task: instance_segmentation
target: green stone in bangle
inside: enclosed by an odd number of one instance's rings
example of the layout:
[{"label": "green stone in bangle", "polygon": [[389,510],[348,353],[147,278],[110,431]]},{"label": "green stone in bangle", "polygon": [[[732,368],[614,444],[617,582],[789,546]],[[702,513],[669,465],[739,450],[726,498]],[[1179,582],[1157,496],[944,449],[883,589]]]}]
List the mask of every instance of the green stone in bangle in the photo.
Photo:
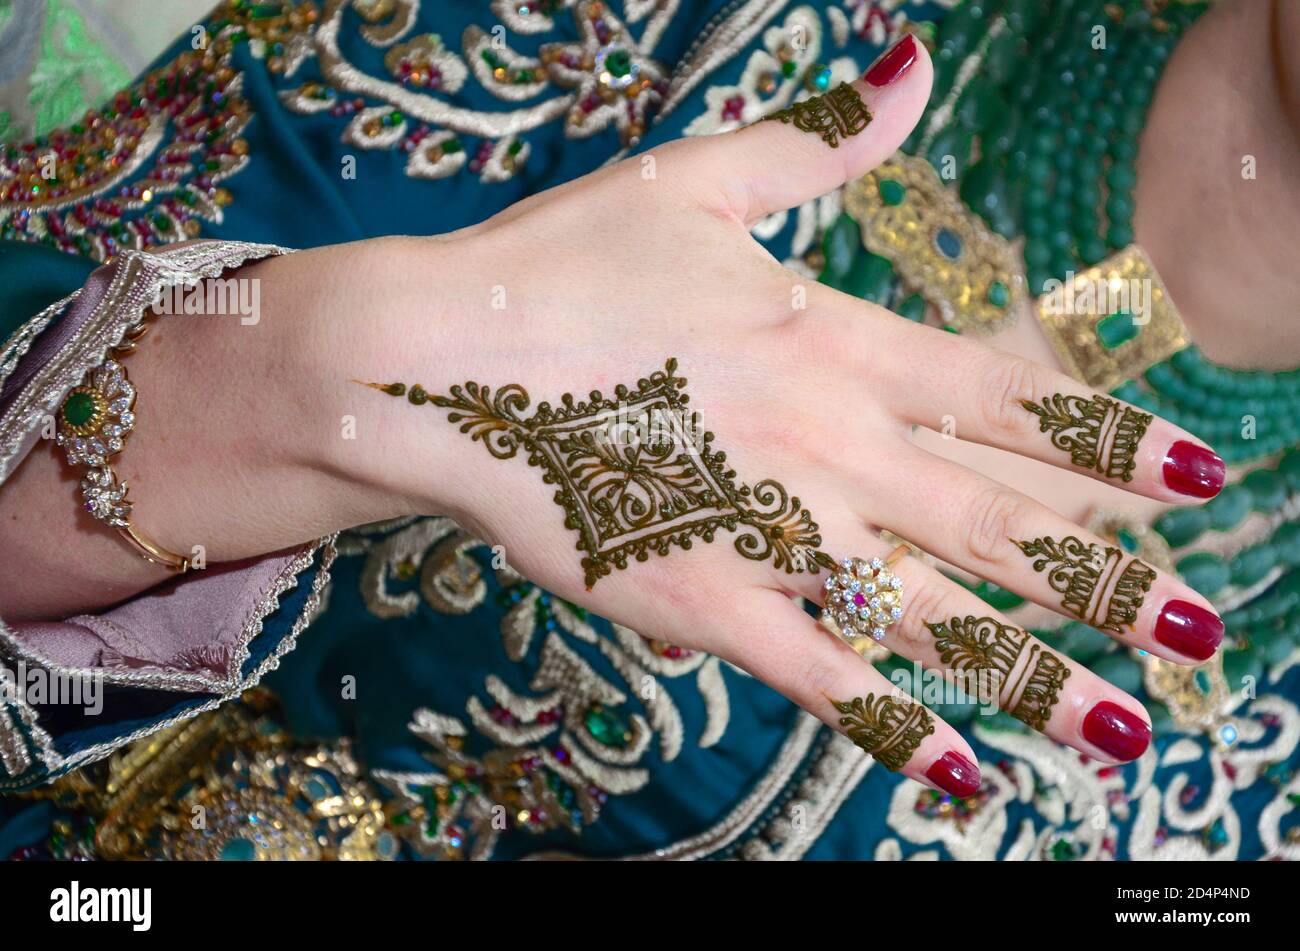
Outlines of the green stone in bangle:
[{"label": "green stone in bangle", "polygon": [[65,421],[72,427],[81,427],[85,425],[94,417],[97,408],[95,400],[89,392],[79,391],[71,394],[63,404],[62,413]]},{"label": "green stone in bangle", "polygon": [[902,203],[905,198],[907,189],[900,183],[890,178],[879,181],[878,190],[881,200],[887,205],[896,206]]},{"label": "green stone in bangle", "polygon": [[926,300],[919,294],[912,294],[899,303],[894,309],[895,313],[904,318],[916,322],[923,321],[926,310]]}]

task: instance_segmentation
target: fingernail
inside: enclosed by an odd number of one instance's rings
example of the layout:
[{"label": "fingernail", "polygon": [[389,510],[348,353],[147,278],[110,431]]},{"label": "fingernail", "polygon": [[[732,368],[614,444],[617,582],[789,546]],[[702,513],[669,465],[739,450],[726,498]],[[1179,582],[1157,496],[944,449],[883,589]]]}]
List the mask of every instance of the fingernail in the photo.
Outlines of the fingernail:
[{"label": "fingernail", "polygon": [[912,35],[908,34],[887,51],[868,69],[863,78],[873,86],[882,87],[890,84],[899,78],[916,61],[916,45]]},{"label": "fingernail", "polygon": [[1151,731],[1146,722],[1130,711],[1112,702],[1102,700],[1086,716],[1083,722],[1082,731],[1084,739],[1116,759],[1127,762],[1139,758],[1149,745]]},{"label": "fingernail", "polygon": [[1163,473],[1165,482],[1168,487],[1179,493],[1198,498],[1210,498],[1218,494],[1225,484],[1226,468],[1224,460],[1211,450],[1187,441],[1178,441],[1173,444],[1164,460]]},{"label": "fingernail", "polygon": [[977,766],[958,753],[950,751],[937,759],[928,769],[925,774],[927,778],[948,793],[959,798],[964,798],[974,795],[980,789],[980,774]]},{"label": "fingernail", "polygon": [[1171,600],[1165,604],[1156,621],[1154,636],[1158,642],[1188,657],[1203,661],[1211,657],[1222,641],[1225,627],[1222,621],[1216,614],[1197,605],[1183,600]]}]

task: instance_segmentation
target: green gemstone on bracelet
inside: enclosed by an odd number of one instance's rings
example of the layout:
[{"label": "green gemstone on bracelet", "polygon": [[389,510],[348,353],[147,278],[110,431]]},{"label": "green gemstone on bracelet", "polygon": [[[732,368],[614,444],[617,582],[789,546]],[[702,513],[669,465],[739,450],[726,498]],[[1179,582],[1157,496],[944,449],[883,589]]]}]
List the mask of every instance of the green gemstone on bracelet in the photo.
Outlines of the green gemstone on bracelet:
[{"label": "green gemstone on bracelet", "polygon": [[1211,680],[1207,672],[1198,668],[1195,672],[1193,676],[1194,681],[1197,688],[1202,694],[1209,695],[1212,685]]},{"label": "green gemstone on bracelet", "polygon": [[1141,329],[1130,312],[1121,310],[1100,319],[1095,328],[1096,336],[1104,348],[1112,350],[1117,348],[1137,337]]},{"label": "green gemstone on bracelet", "polygon": [[882,201],[887,205],[896,206],[902,203],[906,195],[906,187],[894,180],[884,179],[879,182],[878,191]]},{"label": "green gemstone on bracelet", "polygon": [[904,318],[916,322],[923,322],[926,311],[926,300],[919,294],[912,294],[899,303],[894,309],[895,313]]},{"label": "green gemstone on bracelet", "polygon": [[78,391],[71,394],[64,403],[62,409],[62,415],[70,427],[83,427],[94,418],[97,411],[97,404],[90,392]]},{"label": "green gemstone on bracelet", "polygon": [[1002,308],[1006,306],[1009,300],[1009,292],[1006,285],[1000,281],[994,281],[990,287],[987,296],[988,301],[995,307]]}]

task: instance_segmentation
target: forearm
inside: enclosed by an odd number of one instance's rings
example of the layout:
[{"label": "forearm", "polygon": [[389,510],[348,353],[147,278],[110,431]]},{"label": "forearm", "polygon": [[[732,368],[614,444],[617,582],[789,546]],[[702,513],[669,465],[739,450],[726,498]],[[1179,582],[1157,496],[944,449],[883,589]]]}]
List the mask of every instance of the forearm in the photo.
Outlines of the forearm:
[{"label": "forearm", "polygon": [[[129,485],[136,525],[166,549],[188,556],[198,551],[208,564],[239,560],[294,546],[345,527],[409,512],[408,501],[368,482],[355,463],[365,453],[341,403],[348,381],[338,379],[337,347],[348,337],[386,339],[381,325],[391,317],[385,292],[413,243],[381,240],[302,252],[248,264],[233,275],[256,284],[256,314],[165,314],[156,318],[137,351],[122,360],[137,391],[135,428],[113,466]],[[141,559],[116,532],[83,512],[77,487],[84,470],[72,470],[50,440],[42,440],[0,489],[0,605],[7,620],[65,616],[115,603],[167,578],[170,572]]]}]

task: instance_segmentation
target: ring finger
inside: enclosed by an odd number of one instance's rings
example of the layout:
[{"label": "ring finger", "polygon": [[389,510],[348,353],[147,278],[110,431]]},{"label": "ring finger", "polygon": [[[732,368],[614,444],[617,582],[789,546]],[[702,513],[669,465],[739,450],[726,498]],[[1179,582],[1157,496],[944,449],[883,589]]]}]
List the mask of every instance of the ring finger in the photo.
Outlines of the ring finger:
[{"label": "ring finger", "polygon": [[[1040,732],[1091,757],[1112,763],[1134,760],[1146,750],[1151,736],[1149,719],[1139,701],[1011,623],[977,597],[914,558],[904,557],[886,570],[901,580],[901,617],[886,628],[879,642],[899,655],[935,671],[968,695],[996,706]],[[871,608],[869,595],[865,605],[857,605],[851,582],[866,579],[841,565],[840,571],[808,596],[830,604],[848,590],[855,606]],[[850,536],[857,540],[855,559],[866,559],[867,571],[872,570],[870,558],[884,559],[889,548],[882,540],[864,532],[826,534],[833,542]]]}]

